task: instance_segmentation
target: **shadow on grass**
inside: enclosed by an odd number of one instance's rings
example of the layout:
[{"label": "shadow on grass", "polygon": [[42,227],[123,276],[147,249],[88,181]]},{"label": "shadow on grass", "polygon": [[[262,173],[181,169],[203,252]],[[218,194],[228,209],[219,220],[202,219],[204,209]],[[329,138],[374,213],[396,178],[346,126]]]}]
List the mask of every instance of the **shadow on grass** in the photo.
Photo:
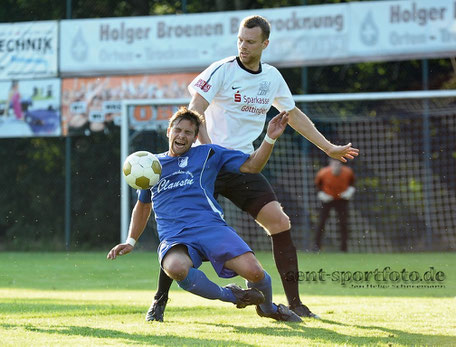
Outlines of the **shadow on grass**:
[{"label": "shadow on grass", "polygon": [[[40,328],[29,325],[24,326],[8,324],[0,324],[0,327],[7,329],[12,329],[23,328],[28,331],[46,334],[60,334],[66,336],[77,336],[104,339],[115,339],[119,340],[118,343],[132,343],[148,345],[152,344],[159,345],[174,345],[178,346],[185,345],[205,345],[232,346],[233,342],[228,340],[212,339],[203,339],[172,335],[167,334],[162,336],[153,335],[131,334],[116,330],[95,328],[80,326],[63,326],[60,328]],[[236,341],[236,346],[254,346],[252,345]]]},{"label": "shadow on grass", "polygon": [[350,325],[328,320],[321,320],[321,322],[353,328],[363,329],[372,331],[377,330],[388,333],[388,336],[381,337],[371,336],[353,336],[337,332],[333,330],[319,327],[310,327],[301,323],[274,322],[277,326],[272,329],[270,326],[257,328],[231,324],[217,323],[208,323],[202,322],[198,324],[227,328],[229,328],[241,334],[259,334],[273,337],[275,336],[300,337],[320,342],[324,340],[329,344],[344,344],[348,343],[358,345],[363,345],[416,344],[416,343],[428,345],[456,345],[456,337],[445,335],[432,335],[412,333],[404,331],[374,326]]},{"label": "shadow on grass", "polygon": [[430,335],[415,333],[408,332],[400,330],[377,326],[348,324],[343,323],[326,319],[321,319],[321,322],[344,327],[353,327],[358,329],[369,330],[377,330],[382,331],[389,334],[388,339],[395,343],[408,342],[418,343],[417,342],[433,345],[447,345],[456,346],[456,336],[442,335]]},{"label": "shadow on grass", "polygon": [[30,318],[37,316],[41,317],[47,315],[54,317],[72,316],[80,314],[87,316],[121,314],[133,314],[145,312],[144,308],[128,305],[98,304],[82,303],[76,300],[67,300],[57,301],[54,299],[35,299],[13,298],[1,299],[0,304],[0,312],[3,314],[16,315],[25,315]]},{"label": "shadow on grass", "polygon": [[[278,322],[266,319],[268,323],[272,322],[274,327],[247,327],[241,324],[207,322],[197,317],[193,316],[191,323],[204,327],[213,326],[246,335],[255,334],[273,337],[298,337],[330,344],[344,344],[349,343],[357,345],[397,344],[456,345],[456,337],[447,335],[435,335],[415,333],[380,326],[353,324],[349,324],[327,319],[312,321],[306,319],[305,324]],[[24,299],[3,299],[0,303],[0,312],[9,316],[16,315],[29,318],[38,317],[93,316],[97,316],[121,314],[133,314],[144,315],[148,307],[124,305],[81,303],[75,300],[60,302],[56,302],[51,299]],[[76,326],[63,326],[59,328],[45,328],[29,325],[0,324],[4,329],[14,329],[19,327],[31,331],[43,333],[118,339],[123,343],[132,342],[146,345],[151,343],[167,345],[203,345],[214,344],[223,346],[232,345],[233,341],[225,340],[200,339],[174,335],[159,336],[143,334],[131,334],[115,330]],[[194,315],[195,310],[206,310],[206,316],[220,315],[220,309],[216,308],[194,306],[196,307],[169,307],[165,320],[170,324],[181,324],[184,317]],[[382,336],[355,336],[335,331],[334,326],[346,327],[346,328],[372,332],[379,331]],[[334,327],[313,327],[308,325],[314,323],[330,325]],[[235,345],[244,346],[250,345],[237,341]],[[253,318],[261,320],[261,318],[253,316]],[[181,320],[174,320],[177,316]]]}]

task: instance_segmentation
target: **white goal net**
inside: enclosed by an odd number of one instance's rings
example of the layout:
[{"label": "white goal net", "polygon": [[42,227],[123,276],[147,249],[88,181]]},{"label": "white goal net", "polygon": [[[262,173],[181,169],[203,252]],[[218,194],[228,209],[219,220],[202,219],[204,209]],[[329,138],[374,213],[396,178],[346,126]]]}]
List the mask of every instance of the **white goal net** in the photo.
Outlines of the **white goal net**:
[{"label": "white goal net", "polygon": [[[344,144],[350,141],[360,150],[360,156],[348,164],[355,172],[357,190],[349,206],[349,252],[379,252],[437,250],[454,250],[456,246],[456,128],[456,91],[419,91],[411,92],[309,95],[295,97],[297,104],[313,121],[318,129],[333,143]],[[277,143],[270,160],[263,172],[275,189],[279,200],[292,221],[292,235],[298,250],[312,250],[320,206],[313,183],[316,172],[327,163],[327,156],[289,127]],[[163,100],[127,100],[123,102],[122,115],[122,141],[121,162],[131,151],[147,150],[156,154],[167,150],[166,130],[168,117],[181,105],[188,105],[189,99]],[[249,215],[239,210],[226,199],[220,198],[227,222],[232,225],[254,250],[270,250],[270,240]],[[125,240],[131,211],[137,197],[122,179],[121,206],[121,241]],[[324,249],[337,250],[340,240],[335,215],[331,214],[326,226],[323,241]],[[146,232],[145,242],[155,248],[157,242],[155,225],[152,219]],[[277,112],[271,110],[268,118]]]}]

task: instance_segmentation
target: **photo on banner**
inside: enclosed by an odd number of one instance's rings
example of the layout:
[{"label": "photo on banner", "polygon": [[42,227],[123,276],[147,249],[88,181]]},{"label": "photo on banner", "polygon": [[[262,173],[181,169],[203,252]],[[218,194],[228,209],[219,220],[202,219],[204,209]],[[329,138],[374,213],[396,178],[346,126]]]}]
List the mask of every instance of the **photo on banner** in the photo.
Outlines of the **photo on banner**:
[{"label": "photo on banner", "polygon": [[44,79],[42,80],[22,80],[0,81],[0,138],[46,136],[61,136],[60,103],[60,79]]},{"label": "photo on banner", "polygon": [[[177,73],[175,74],[145,75],[125,76],[95,77],[67,78],[62,80],[62,129],[63,135],[89,135],[93,133],[108,132],[111,127],[120,126],[121,104],[122,100],[133,99],[142,99],[140,100],[171,98],[191,98],[186,86],[195,78],[196,73]],[[139,123],[147,123],[151,117],[147,117],[153,110],[142,108],[140,113],[135,122],[135,118],[131,123],[139,128],[144,129]],[[164,106],[156,109],[154,119],[168,120],[172,113],[171,107]]]}]

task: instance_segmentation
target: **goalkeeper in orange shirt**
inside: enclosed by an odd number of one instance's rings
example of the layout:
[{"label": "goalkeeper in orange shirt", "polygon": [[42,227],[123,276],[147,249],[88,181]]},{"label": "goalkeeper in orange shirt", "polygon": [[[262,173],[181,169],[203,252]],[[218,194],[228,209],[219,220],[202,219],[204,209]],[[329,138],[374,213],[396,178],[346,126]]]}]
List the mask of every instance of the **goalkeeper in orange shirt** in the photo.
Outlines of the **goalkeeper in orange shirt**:
[{"label": "goalkeeper in orange shirt", "polygon": [[339,160],[330,159],[329,165],[319,170],[315,178],[315,183],[319,191],[317,196],[321,202],[321,207],[319,221],[316,233],[316,246],[319,251],[322,245],[322,239],[325,224],[330,214],[330,210],[334,208],[337,212],[341,238],[340,250],[347,253],[348,229],[348,201],[352,198],[355,191],[354,185],[355,177],[352,169],[344,165]]}]

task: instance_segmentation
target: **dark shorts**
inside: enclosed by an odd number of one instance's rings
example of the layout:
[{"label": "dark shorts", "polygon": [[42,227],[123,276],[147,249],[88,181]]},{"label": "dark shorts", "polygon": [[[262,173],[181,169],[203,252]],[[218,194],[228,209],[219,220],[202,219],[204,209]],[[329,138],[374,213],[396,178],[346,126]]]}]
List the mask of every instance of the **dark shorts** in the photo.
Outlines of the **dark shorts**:
[{"label": "dark shorts", "polygon": [[168,251],[176,245],[182,245],[186,246],[194,267],[197,268],[202,265],[202,261],[210,261],[218,276],[224,278],[230,278],[238,275],[237,273],[224,267],[225,262],[248,252],[253,252],[250,248],[235,231],[234,229],[226,225],[214,226],[207,227],[186,229],[181,231],[178,235],[166,239],[161,242],[158,249],[159,260],[160,264]]},{"label": "dark shorts", "polygon": [[225,197],[234,203],[238,207],[244,211],[248,212],[252,217],[256,218],[260,210],[268,203],[272,201],[277,201],[277,197],[272,187],[265,177],[261,174],[238,174],[226,172],[220,172],[216,178],[214,194],[216,198],[219,194]]}]

